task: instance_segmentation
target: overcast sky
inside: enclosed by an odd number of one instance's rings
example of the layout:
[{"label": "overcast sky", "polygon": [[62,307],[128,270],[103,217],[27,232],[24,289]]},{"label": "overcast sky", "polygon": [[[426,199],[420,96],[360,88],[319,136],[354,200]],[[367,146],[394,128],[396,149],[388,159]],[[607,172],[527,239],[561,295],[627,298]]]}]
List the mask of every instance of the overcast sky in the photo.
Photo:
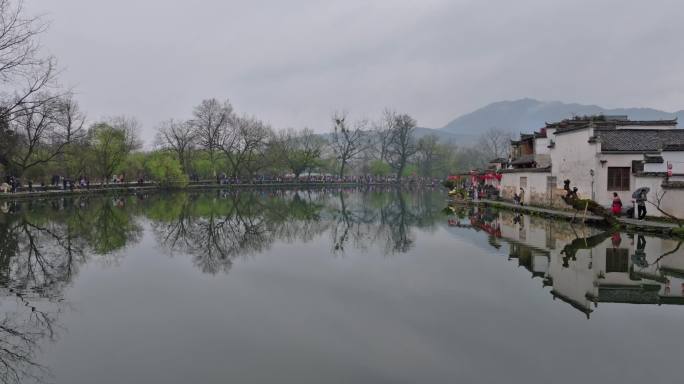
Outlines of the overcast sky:
[{"label": "overcast sky", "polygon": [[495,101],[525,97],[597,104],[607,107],[647,106],[671,111],[684,109],[684,1],[651,1],[453,0],[260,0],[240,1],[218,0],[24,0],[31,13],[44,13],[52,25],[43,38],[43,45],[60,60],[63,84],[77,88],[79,99],[91,119],[123,113],[137,117],[144,125],[143,137],[149,141],[156,124],[163,119],[189,117],[193,108],[202,98],[229,98],[238,112],[259,116],[276,128],[307,126],[321,132],[329,128],[329,113],[342,108],[357,116],[373,118],[386,106],[413,115],[422,126],[441,127],[454,117]]}]

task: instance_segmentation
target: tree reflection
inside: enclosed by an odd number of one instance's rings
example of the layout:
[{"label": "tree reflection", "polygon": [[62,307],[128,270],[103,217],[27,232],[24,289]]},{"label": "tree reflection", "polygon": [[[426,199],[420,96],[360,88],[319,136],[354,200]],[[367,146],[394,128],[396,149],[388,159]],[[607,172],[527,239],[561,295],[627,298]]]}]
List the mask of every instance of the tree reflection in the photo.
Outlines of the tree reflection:
[{"label": "tree reflection", "polygon": [[[83,265],[92,261],[110,263],[123,255],[126,247],[139,242],[143,233],[142,218],[147,219],[159,244],[170,253],[178,252],[190,255],[194,264],[203,272],[212,274],[229,272],[236,259],[262,253],[278,243],[308,243],[329,233],[331,253],[336,254],[365,250],[377,245],[387,254],[406,252],[415,245],[415,229],[434,230],[441,215],[439,208],[440,194],[422,191],[335,188],[302,190],[216,191],[209,193],[183,193],[122,197],[88,196],[19,202],[4,202],[0,222],[0,301],[0,382],[38,381],[50,373],[34,361],[38,344],[55,339],[59,312],[65,307],[64,290],[74,281]],[[13,302],[16,310],[9,310]]]},{"label": "tree reflection", "polygon": [[183,253],[191,256],[194,264],[204,272],[213,274],[230,271],[235,258],[253,255],[269,250],[276,242],[308,242],[326,232],[330,233],[332,253],[340,255],[352,249],[364,251],[374,244],[380,244],[386,254],[405,252],[411,249],[415,241],[414,227],[432,231],[441,214],[436,194],[415,192],[411,193],[397,189],[387,191],[368,189],[336,189],[332,190],[290,190],[217,192],[210,194],[175,194],[156,198],[147,205],[147,217],[151,219],[153,231],[160,245],[170,253]]},{"label": "tree reflection", "polygon": [[[311,194],[277,192],[268,194],[230,192],[213,195],[178,195],[175,201],[177,212],[176,216],[153,222],[153,229],[160,244],[171,252],[181,251],[192,256],[194,264],[206,273],[228,272],[236,258],[256,254],[267,250],[276,240],[289,241],[296,239],[308,241],[321,231],[320,218],[321,205],[314,200]],[[164,206],[167,201],[157,201]],[[160,208],[153,208],[154,212]]]},{"label": "tree reflection", "polygon": [[38,309],[20,295],[13,311],[4,311],[0,320],[0,383],[19,383],[29,380],[40,382],[49,377],[49,369],[35,362],[34,357],[41,341],[46,340],[54,341],[55,335],[54,324],[56,320],[57,313],[53,311],[45,311]]},{"label": "tree reflection", "polygon": [[[126,208],[126,200],[114,199],[81,199],[57,199],[48,201],[28,202],[23,204],[13,203],[7,214],[0,215],[0,290],[3,310],[0,314],[0,381],[7,383],[22,382],[26,380],[40,381],[49,375],[48,369],[33,361],[39,342],[54,339],[58,313],[64,305],[63,294],[64,288],[72,282],[81,267],[94,255],[108,256],[122,249],[126,244],[139,239],[143,228],[138,225],[130,210]],[[16,309],[8,310],[14,301]]]}]

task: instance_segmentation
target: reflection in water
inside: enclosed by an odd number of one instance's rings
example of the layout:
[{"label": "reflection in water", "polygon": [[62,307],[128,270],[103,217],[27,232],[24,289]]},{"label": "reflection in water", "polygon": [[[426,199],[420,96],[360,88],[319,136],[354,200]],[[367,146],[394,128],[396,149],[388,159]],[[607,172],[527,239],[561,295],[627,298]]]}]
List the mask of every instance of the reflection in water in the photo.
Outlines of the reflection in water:
[{"label": "reflection in water", "polygon": [[115,263],[127,247],[135,244],[142,238],[144,219],[148,221],[158,244],[170,254],[188,254],[201,272],[213,274],[229,272],[236,258],[259,254],[268,249],[276,242],[308,242],[330,230],[332,253],[341,255],[350,247],[363,250],[374,244],[382,245],[386,253],[407,252],[413,244],[412,228],[434,229],[440,217],[438,195],[424,190],[408,191],[369,189],[359,191],[355,189],[311,190],[220,191],[192,194],[186,193],[132,196],[111,198],[93,197],[66,198],[18,203],[3,203],[5,213],[0,215],[0,292],[3,296],[0,317],[0,382],[40,381],[48,375],[48,371],[33,360],[39,342],[55,339],[59,312],[66,306],[63,295],[65,289],[76,277],[81,266],[91,261],[109,264]]},{"label": "reflection in water", "polygon": [[30,202],[24,204],[12,204],[8,214],[0,215],[0,303],[2,310],[0,317],[0,381],[7,383],[22,382],[29,379],[39,382],[49,376],[46,369],[33,360],[39,341],[55,339],[56,335],[58,315],[65,306],[63,298],[64,289],[72,282],[80,267],[93,255],[99,255],[101,261],[106,261],[129,242],[139,240],[142,229],[135,223],[131,211],[125,208],[126,201],[121,199],[62,199],[50,201]]},{"label": "reflection in water", "polygon": [[600,303],[684,304],[684,254],[680,241],[605,231],[587,227],[574,227],[568,223],[473,207],[455,209],[455,214],[446,218],[442,212],[444,201],[441,191],[381,189],[335,189],[243,191],[242,190],[145,195],[121,197],[83,197],[6,204],[6,214],[0,214],[0,382],[39,381],[50,376],[49,372],[34,361],[38,346],[55,339],[60,335],[59,314],[68,308],[65,292],[87,263],[116,264],[128,248],[140,242],[146,229],[164,253],[190,258],[200,272],[210,274],[227,274],[238,259],[258,255],[283,243],[292,244],[325,241],[324,247],[335,257],[344,257],[346,253],[378,251],[387,256],[411,251],[422,234],[440,231],[484,233],[493,250],[506,253],[551,292],[553,298],[566,302],[589,316]]},{"label": "reflection in water", "polygon": [[197,195],[175,194],[169,197],[155,197],[148,204],[147,217],[152,220],[152,227],[159,243],[170,253],[184,253],[192,256],[195,264],[205,273],[228,272],[236,258],[258,254],[268,249],[277,241],[288,242],[308,242],[326,232],[330,232],[332,254],[343,254],[347,248],[364,249],[373,244],[383,244],[386,253],[407,252],[412,246],[412,227],[427,228],[434,227],[441,216],[436,208],[435,196],[425,191],[418,192],[394,191],[361,191],[340,189],[331,192],[325,190],[241,192],[233,191]]},{"label": "reflection in water", "polygon": [[684,304],[684,256],[680,250],[683,241],[656,237],[647,237],[641,234],[628,234],[587,227],[577,228],[567,222],[549,220],[531,216],[524,216],[514,212],[496,212],[490,209],[466,208],[454,208],[455,217],[448,219],[449,226],[455,228],[468,228],[486,232],[491,245],[499,249],[501,242],[509,244],[509,259],[515,259],[535,277],[539,278],[543,287],[549,287],[553,298],[564,301],[585,314],[588,318],[598,303],[661,304]]}]

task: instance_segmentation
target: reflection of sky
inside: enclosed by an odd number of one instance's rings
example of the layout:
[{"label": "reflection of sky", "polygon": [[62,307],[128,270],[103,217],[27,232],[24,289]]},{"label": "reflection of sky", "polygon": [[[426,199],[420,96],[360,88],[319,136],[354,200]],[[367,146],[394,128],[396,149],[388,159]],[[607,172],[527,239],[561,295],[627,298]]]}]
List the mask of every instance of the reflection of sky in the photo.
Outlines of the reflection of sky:
[{"label": "reflection of sky", "polygon": [[75,310],[62,313],[58,322],[65,330],[57,342],[45,345],[39,360],[52,369],[58,383],[119,383],[123,382],[204,383],[314,383],[385,382],[389,383],[498,382],[565,383],[590,382],[676,382],[682,349],[675,336],[681,325],[682,307],[601,303],[589,321],[569,305],[555,300],[527,270],[508,260],[508,245],[497,250],[489,245],[487,233],[449,227],[442,215],[435,231],[412,228],[413,246],[407,253],[386,254],[383,247],[347,248],[343,255],[332,255],[330,230],[315,233],[309,241],[276,240],[265,250],[237,260],[228,274],[204,274],[181,249],[172,256],[157,241],[149,220],[145,221],[141,241],[130,243],[116,265],[87,262],[63,295]]},{"label": "reflection of sky", "polygon": [[70,333],[45,357],[63,382],[163,382],[167,383],[272,382],[298,383],[331,382],[442,382],[446,379],[464,382],[491,382],[519,377],[531,382],[569,383],[598,380],[630,382],[677,375],[680,345],[670,337],[679,330],[681,310],[677,307],[607,305],[588,322],[568,306],[553,302],[523,268],[516,268],[467,241],[457,242],[444,229],[432,234],[419,232],[414,251],[388,258],[377,251],[362,253],[351,252],[341,258],[330,257],[325,250],[329,238],[322,234],[309,243],[276,244],[268,251],[241,264],[227,275],[203,276],[186,257],[169,258],[159,253],[149,235],[129,252],[118,268],[85,268],[69,295],[81,310],[62,317]]}]

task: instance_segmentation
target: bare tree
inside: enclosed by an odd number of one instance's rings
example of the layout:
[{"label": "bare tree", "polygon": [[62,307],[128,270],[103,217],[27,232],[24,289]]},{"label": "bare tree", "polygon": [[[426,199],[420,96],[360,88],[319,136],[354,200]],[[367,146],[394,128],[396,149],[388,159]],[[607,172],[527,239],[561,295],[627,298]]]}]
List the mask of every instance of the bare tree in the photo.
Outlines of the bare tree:
[{"label": "bare tree", "polygon": [[60,160],[63,169],[66,175],[70,176],[75,172],[85,173],[86,165],[84,161],[86,158],[83,154],[83,146],[86,140],[87,132],[85,128],[86,120],[86,115],[82,112],[78,103],[70,92],[56,100],[56,114],[55,123],[60,127],[61,133],[64,137],[65,146],[63,152],[60,156]]},{"label": "bare tree", "polygon": [[121,131],[125,132],[125,150],[130,152],[142,148],[142,142],[139,136],[139,132],[142,128],[140,122],[134,117],[123,115],[119,115],[117,116],[109,117],[106,121],[109,125]]},{"label": "bare tree", "polygon": [[197,142],[197,137],[195,128],[189,122],[170,119],[161,123],[157,129],[157,144],[163,148],[173,151],[176,155],[181,165],[183,172],[187,174],[189,157]]},{"label": "bare tree", "polygon": [[510,150],[510,143],[512,136],[510,132],[507,132],[501,129],[492,127],[483,133],[480,137],[478,143],[478,148],[489,157],[488,161],[495,158],[507,158]]},{"label": "bare tree", "polygon": [[47,163],[63,153],[64,148],[68,142],[58,122],[58,103],[54,100],[50,102],[33,104],[16,113],[9,125],[15,147],[9,157],[9,164],[17,174],[21,176],[29,169],[41,164]]},{"label": "bare tree", "polygon": [[681,228],[684,224],[684,220],[678,217],[667,211],[663,207],[663,200],[667,193],[667,190],[660,190],[655,192],[655,199],[651,200],[647,200],[650,204],[654,206],[660,213],[672,220]]},{"label": "bare tree", "polygon": [[[26,137],[21,138],[16,135],[16,129],[12,129],[10,125],[17,119],[24,119],[20,124],[26,123],[26,118],[41,110],[40,106],[51,101],[57,95],[45,91],[54,84],[55,70],[54,59],[50,56],[43,56],[39,44],[39,35],[45,31],[47,26],[39,17],[30,17],[25,15],[23,1],[0,0],[0,166],[17,168],[17,155],[17,146],[26,141]],[[26,160],[26,165],[30,164],[32,160]],[[26,168],[20,167],[19,171]]]},{"label": "bare tree", "polygon": [[237,177],[243,168],[251,173],[266,147],[267,141],[272,135],[270,127],[256,118],[243,116],[232,118],[229,125],[229,131],[223,137],[219,146],[228,159],[231,165],[233,177]]},{"label": "bare tree", "polygon": [[198,145],[205,150],[209,155],[212,168],[212,175],[216,175],[215,163],[216,161],[216,154],[221,148],[224,143],[224,136],[227,132],[230,122],[233,117],[233,108],[228,100],[221,102],[216,99],[205,99],[194,110],[192,124],[195,130]]},{"label": "bare tree", "polygon": [[363,120],[355,122],[350,128],[350,123],[346,121],[347,117],[345,112],[334,113],[332,117],[333,125],[333,130],[331,138],[331,145],[334,153],[339,164],[339,176],[343,177],[348,164],[359,156],[367,147],[365,129],[367,125],[367,121]]},{"label": "bare tree", "polygon": [[407,114],[394,115],[394,121],[390,137],[387,156],[390,166],[394,169],[397,174],[397,182],[401,181],[406,166],[410,160],[416,153],[417,147],[415,142],[414,133],[416,126],[416,121]]},{"label": "bare tree", "polygon": [[67,143],[73,142],[83,138],[86,134],[85,124],[86,120],[86,115],[82,111],[78,103],[74,98],[73,94],[68,93],[55,100],[56,118],[56,124],[63,128],[64,136]]},{"label": "bare tree", "polygon": [[390,145],[391,134],[394,130],[396,121],[395,118],[397,113],[390,109],[385,109],[382,114],[382,118],[380,120],[373,124],[375,151],[379,160],[383,161],[387,161],[388,150]]},{"label": "bare tree", "polygon": [[46,30],[47,24],[39,17],[28,17],[24,15],[23,1],[0,0],[0,83],[5,91],[0,93],[0,120],[10,120],[15,116],[21,116],[24,109],[32,108],[49,100],[39,96],[54,96],[43,91],[52,84],[55,76],[55,69],[54,58],[50,56],[42,56],[39,43],[38,36]]},{"label": "bare tree", "polygon": [[319,163],[325,142],[325,140],[308,128],[297,131],[290,129],[280,132],[274,149],[278,151],[278,156],[287,168],[294,174],[297,179],[305,170],[310,170]]},{"label": "bare tree", "polygon": [[435,176],[435,173],[440,173],[445,174],[449,171],[446,168],[447,164],[443,161],[446,154],[445,151],[447,149],[439,144],[439,139],[434,135],[428,135],[418,140],[417,150],[418,164],[422,175],[427,176]]}]

